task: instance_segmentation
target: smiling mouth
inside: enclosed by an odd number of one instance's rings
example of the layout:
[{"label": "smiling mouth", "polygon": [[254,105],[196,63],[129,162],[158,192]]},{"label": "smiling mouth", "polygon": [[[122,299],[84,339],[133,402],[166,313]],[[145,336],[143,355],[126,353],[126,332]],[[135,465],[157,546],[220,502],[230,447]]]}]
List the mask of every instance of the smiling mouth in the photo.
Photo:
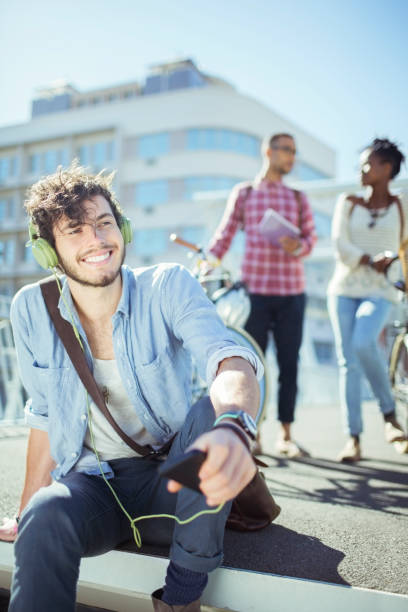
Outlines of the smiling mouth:
[{"label": "smiling mouth", "polygon": [[103,254],[90,256],[82,259],[83,262],[91,264],[98,264],[103,263],[109,259],[112,253],[112,251],[108,251]]}]

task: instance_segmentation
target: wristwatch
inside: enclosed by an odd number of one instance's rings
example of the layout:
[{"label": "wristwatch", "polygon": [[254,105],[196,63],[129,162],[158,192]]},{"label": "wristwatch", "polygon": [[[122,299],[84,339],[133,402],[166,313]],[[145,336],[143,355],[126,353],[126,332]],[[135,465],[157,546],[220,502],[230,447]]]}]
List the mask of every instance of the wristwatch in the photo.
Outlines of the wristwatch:
[{"label": "wristwatch", "polygon": [[249,437],[251,440],[255,441],[257,433],[257,428],[256,424],[254,420],[249,414],[242,410],[237,411],[229,411],[219,416],[214,423],[214,427],[221,423],[225,419],[233,419],[235,423],[241,427]]}]

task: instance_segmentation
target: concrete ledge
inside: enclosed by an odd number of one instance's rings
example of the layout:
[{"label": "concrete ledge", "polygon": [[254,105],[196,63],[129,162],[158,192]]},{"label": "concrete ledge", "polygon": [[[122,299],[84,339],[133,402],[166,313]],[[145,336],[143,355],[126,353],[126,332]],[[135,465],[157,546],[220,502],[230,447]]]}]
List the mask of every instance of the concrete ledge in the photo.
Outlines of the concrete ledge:
[{"label": "concrete ledge", "polygon": [[[307,612],[322,612],[328,610],[335,612],[405,612],[408,606],[408,596],[394,594],[390,593],[262,573],[221,567],[210,575],[210,579],[203,598],[204,610],[232,610],[236,612],[269,612],[273,609],[280,612],[292,612],[297,609]],[[81,564],[78,594],[78,602],[125,612],[151,612],[150,593],[163,584],[168,560],[163,558],[120,551],[112,551],[100,556],[83,559]],[[12,544],[0,542],[0,587],[9,589],[14,559]]]}]

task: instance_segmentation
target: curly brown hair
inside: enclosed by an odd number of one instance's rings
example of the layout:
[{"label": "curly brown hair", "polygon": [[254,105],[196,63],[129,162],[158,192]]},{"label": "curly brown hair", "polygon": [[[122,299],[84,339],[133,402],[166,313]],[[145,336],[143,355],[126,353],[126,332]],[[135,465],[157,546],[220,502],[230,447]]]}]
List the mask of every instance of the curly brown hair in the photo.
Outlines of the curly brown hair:
[{"label": "curly brown hair", "polygon": [[84,219],[85,212],[82,206],[84,201],[98,195],[103,196],[108,202],[118,225],[121,225],[123,213],[111,186],[115,172],[105,176],[102,171],[96,175],[88,174],[85,169],[79,165],[75,159],[68,168],[64,170],[60,165],[55,173],[42,178],[29,189],[24,205],[32,223],[35,225],[37,236],[45,239],[55,248],[55,242],[53,231],[54,224],[64,215],[81,223]]}]

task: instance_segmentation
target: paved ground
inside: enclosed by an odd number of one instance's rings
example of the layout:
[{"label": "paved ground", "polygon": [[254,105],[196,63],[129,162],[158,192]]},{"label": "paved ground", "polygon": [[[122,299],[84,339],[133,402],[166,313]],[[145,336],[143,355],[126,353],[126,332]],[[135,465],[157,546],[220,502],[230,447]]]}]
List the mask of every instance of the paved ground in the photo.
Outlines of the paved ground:
[{"label": "paved ground", "polygon": [[[364,405],[364,419],[366,431],[362,438],[363,460],[353,467],[339,464],[334,460],[344,441],[337,406],[300,407],[294,436],[311,452],[312,457],[301,460],[289,460],[278,458],[273,452],[277,426],[273,419],[269,418],[263,427],[264,458],[269,467],[264,470],[269,487],[283,511],[272,526],[255,534],[238,534],[227,531],[225,539],[225,565],[296,577],[408,594],[408,566],[406,562],[408,549],[408,455],[398,455],[392,445],[387,445],[383,439],[383,422],[374,404],[370,402]],[[21,429],[0,428],[0,450],[2,459],[0,469],[0,515],[13,513],[16,509],[23,478],[26,436]],[[144,553],[165,554],[166,549],[144,544]],[[142,533],[146,544],[156,527],[145,524]]]}]

